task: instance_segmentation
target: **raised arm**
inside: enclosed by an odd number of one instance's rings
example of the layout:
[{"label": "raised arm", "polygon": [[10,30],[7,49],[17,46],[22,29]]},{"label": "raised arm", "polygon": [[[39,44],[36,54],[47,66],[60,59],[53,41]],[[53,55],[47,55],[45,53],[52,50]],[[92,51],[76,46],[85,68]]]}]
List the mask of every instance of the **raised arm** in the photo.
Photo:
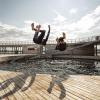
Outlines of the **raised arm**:
[{"label": "raised arm", "polygon": [[63,37],[65,40],[66,36],[66,35],[63,31]]},{"label": "raised arm", "polygon": [[50,25],[48,25],[48,33],[50,33]]}]

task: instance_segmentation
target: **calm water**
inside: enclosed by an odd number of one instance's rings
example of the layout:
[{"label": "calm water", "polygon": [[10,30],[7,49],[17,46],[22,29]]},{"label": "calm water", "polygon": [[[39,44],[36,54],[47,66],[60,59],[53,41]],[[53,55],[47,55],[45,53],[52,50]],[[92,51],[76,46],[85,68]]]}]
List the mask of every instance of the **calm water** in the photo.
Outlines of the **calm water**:
[{"label": "calm water", "polygon": [[100,62],[88,61],[90,60],[86,61],[83,61],[79,60],[81,61],[65,60],[32,60],[28,61],[16,62],[12,62],[5,64],[0,64],[0,70],[10,71],[21,72],[27,72],[34,73],[34,72],[38,74],[56,74],[54,75],[63,74],[71,74],[69,75],[78,74],[93,75],[100,75]]}]

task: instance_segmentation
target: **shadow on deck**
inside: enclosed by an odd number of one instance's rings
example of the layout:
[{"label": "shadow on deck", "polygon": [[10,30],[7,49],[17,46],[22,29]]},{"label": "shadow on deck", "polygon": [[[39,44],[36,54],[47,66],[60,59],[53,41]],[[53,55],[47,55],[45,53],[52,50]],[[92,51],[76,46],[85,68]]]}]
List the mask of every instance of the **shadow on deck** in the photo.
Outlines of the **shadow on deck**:
[{"label": "shadow on deck", "polygon": [[[15,99],[22,100],[24,99],[29,100],[49,100],[47,99],[54,100],[63,100],[61,99],[68,100],[66,99],[71,100],[84,100],[82,99],[88,100],[92,99],[99,100],[100,98],[100,70],[97,70],[95,66],[94,67],[94,62],[90,62],[86,61],[87,62],[73,61],[55,61],[57,60],[52,61],[45,60],[37,61],[37,63],[34,59],[33,61],[29,61],[25,63],[21,62],[15,62],[7,64],[1,64],[0,67],[0,98],[3,99],[9,99],[17,100]],[[91,92],[94,91],[96,92]]]}]

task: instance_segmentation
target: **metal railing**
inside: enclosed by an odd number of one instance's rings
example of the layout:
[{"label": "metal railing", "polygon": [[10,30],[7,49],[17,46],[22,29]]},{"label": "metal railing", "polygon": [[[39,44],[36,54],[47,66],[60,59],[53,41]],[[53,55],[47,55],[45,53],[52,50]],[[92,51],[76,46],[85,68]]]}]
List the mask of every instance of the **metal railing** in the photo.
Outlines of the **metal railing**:
[{"label": "metal railing", "polygon": [[32,41],[12,41],[8,40],[10,41],[0,41],[0,45],[23,45],[34,44]]},{"label": "metal railing", "polygon": [[[90,42],[100,40],[100,36],[93,36],[89,37],[82,38],[74,39],[70,39],[64,40],[68,43],[77,43]],[[48,44],[56,44],[56,40],[50,40],[49,39]]]},{"label": "metal railing", "polygon": [[[70,39],[64,40],[68,43],[75,43],[88,42],[99,40],[100,40],[100,36],[92,36],[90,37],[82,38],[74,39]],[[23,45],[34,44],[33,41],[13,41],[9,40],[7,41],[0,41],[0,45]],[[56,40],[48,40],[47,44],[56,44]]]}]

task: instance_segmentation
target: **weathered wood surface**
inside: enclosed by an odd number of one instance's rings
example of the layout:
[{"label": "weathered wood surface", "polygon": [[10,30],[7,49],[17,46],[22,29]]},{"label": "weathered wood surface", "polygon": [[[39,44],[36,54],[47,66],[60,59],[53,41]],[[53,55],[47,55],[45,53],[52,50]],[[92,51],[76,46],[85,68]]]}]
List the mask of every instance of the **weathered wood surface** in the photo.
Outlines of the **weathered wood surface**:
[{"label": "weathered wood surface", "polygon": [[[29,88],[25,88],[29,83],[31,78],[31,74],[30,77],[23,73],[14,72],[4,71],[0,71],[0,98],[6,100],[60,100],[58,99],[63,100],[61,99],[66,100],[100,100],[100,76],[96,76],[92,75],[93,76],[87,75],[70,75],[64,80],[59,79],[58,77],[45,74],[37,74],[32,77],[34,77],[34,81]],[[55,82],[54,83],[53,85],[50,85],[50,81],[51,83]],[[49,93],[50,91],[51,88],[51,93]],[[10,91],[10,93],[8,94],[7,93]],[[5,95],[6,93],[7,95]]]}]

